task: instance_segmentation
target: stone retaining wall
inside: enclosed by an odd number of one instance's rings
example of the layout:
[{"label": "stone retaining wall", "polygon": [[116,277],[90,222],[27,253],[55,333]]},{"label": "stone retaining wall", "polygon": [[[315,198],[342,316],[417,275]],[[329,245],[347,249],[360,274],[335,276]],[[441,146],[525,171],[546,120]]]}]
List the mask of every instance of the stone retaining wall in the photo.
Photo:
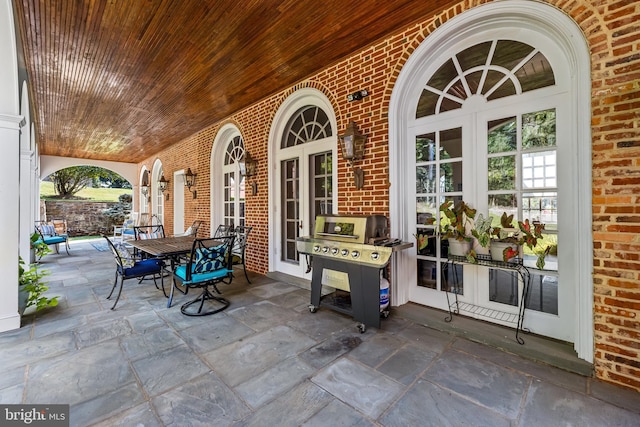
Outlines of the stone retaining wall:
[{"label": "stone retaining wall", "polygon": [[117,224],[109,217],[104,214],[104,211],[120,204],[116,202],[97,202],[75,201],[41,201],[41,218],[46,220],[61,219],[66,219],[69,235],[73,237],[78,236],[98,235],[102,233],[109,235],[113,233],[113,226],[122,224]]}]

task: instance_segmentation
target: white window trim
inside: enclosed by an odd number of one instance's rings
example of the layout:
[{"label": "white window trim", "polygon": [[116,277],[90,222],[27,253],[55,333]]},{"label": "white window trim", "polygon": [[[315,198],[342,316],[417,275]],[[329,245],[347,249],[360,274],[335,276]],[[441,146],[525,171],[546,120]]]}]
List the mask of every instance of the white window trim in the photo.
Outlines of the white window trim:
[{"label": "white window trim", "polygon": [[[151,226],[152,220],[152,216],[157,215],[159,220],[161,224],[164,224],[164,197],[159,197],[158,194],[159,191],[158,182],[162,172],[161,172],[163,168],[162,163],[159,159],[156,159],[153,166],[152,171],[150,175],[150,183],[149,194],[151,197],[152,207],[149,217],[149,223]],[[158,214],[159,206],[161,204],[162,211],[161,215]]]},{"label": "white window trim", "polygon": [[[570,145],[575,156],[572,160],[572,187],[577,189],[570,204],[575,208],[574,224],[569,233],[569,241],[574,242],[574,264],[579,284],[576,297],[576,326],[574,347],[578,357],[592,363],[594,355],[593,286],[593,248],[591,208],[591,155],[590,58],[587,44],[583,33],[573,20],[557,8],[542,3],[522,0],[508,0],[484,5],[469,10],[449,20],[430,35],[412,54],[400,73],[391,96],[389,113],[390,197],[390,224],[395,235],[407,240],[412,240],[412,232],[406,222],[408,211],[414,205],[405,203],[403,189],[409,184],[407,175],[402,170],[408,156],[406,144],[408,122],[414,116],[417,97],[416,89],[424,83],[420,79],[434,63],[440,63],[439,58],[450,55],[450,48],[461,41],[485,30],[503,28],[527,28],[554,39],[564,53],[569,74],[576,77],[572,80],[572,122],[577,124],[572,131]],[[392,272],[392,305],[400,305],[408,302],[408,290],[399,287],[397,283],[416,283],[414,256],[408,251],[401,251],[394,261]]]},{"label": "white window trim", "polygon": [[[227,123],[220,128],[214,139],[210,162],[210,192],[211,196],[210,203],[210,215],[211,233],[214,233],[218,225],[224,223],[224,161],[228,144],[231,140],[237,136],[242,136],[237,126],[231,123]],[[246,199],[245,201],[245,210],[246,208]],[[246,210],[245,212],[245,221],[246,219]]]}]

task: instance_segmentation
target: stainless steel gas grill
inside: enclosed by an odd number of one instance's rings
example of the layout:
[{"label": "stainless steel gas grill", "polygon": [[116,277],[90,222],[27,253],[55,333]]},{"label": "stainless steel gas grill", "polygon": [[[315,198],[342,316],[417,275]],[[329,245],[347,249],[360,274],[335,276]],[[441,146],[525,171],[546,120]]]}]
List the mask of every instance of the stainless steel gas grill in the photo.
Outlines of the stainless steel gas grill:
[{"label": "stainless steel gas grill", "polygon": [[[381,308],[380,303],[380,272],[389,262],[394,252],[409,248],[414,244],[388,238],[387,217],[380,215],[363,216],[349,215],[320,215],[316,217],[314,235],[297,238],[297,252],[311,256],[312,275],[310,312],[315,312],[321,305],[353,316],[358,323],[359,332],[365,332],[367,326],[380,327]],[[336,289],[335,292],[322,296],[322,285]],[[382,315],[386,317],[389,311],[383,310]]]}]

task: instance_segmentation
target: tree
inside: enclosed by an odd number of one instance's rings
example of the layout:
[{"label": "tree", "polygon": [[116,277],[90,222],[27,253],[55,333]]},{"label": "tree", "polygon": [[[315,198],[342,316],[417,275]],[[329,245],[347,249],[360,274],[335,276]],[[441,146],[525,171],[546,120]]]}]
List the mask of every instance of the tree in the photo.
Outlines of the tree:
[{"label": "tree", "polygon": [[90,166],[75,166],[59,170],[51,174],[49,177],[52,181],[54,185],[54,189],[57,195],[62,198],[72,198],[78,192],[90,184],[101,179],[120,182],[126,180],[116,173],[100,167]]}]

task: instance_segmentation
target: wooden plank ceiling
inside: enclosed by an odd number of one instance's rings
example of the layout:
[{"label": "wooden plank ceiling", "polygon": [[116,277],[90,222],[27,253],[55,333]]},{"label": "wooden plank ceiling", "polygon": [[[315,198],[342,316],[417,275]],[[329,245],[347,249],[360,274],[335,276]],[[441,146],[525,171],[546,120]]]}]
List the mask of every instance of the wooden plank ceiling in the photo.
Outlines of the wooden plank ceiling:
[{"label": "wooden plank ceiling", "polygon": [[359,49],[433,13],[452,1],[426,0],[158,0],[14,0],[14,7],[22,41],[25,66],[28,73],[34,118],[39,142],[40,154],[99,160],[138,162],[257,101],[288,87]]}]

